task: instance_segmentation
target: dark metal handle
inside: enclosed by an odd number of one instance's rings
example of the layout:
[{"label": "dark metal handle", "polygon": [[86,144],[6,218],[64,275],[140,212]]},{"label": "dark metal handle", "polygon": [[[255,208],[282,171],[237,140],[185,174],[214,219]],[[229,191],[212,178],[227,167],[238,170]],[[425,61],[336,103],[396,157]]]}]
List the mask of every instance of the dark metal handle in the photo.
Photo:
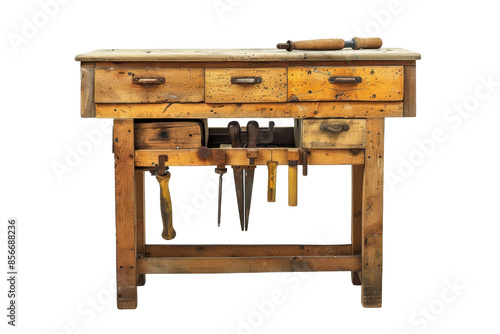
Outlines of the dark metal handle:
[{"label": "dark metal handle", "polygon": [[354,83],[356,84],[361,82],[362,80],[362,78],[358,76],[333,76],[328,79],[328,81],[331,83]]},{"label": "dark metal handle", "polygon": [[334,134],[339,133],[344,131],[348,131],[350,128],[348,124],[326,124],[326,123],[320,125],[320,130],[323,131],[329,132]]},{"label": "dark metal handle", "polygon": [[262,83],[262,78],[260,77],[232,77],[231,79],[231,83],[234,84],[255,84]]},{"label": "dark metal handle", "polygon": [[161,84],[165,83],[165,78],[159,77],[161,78],[133,78],[133,83],[136,84]]}]

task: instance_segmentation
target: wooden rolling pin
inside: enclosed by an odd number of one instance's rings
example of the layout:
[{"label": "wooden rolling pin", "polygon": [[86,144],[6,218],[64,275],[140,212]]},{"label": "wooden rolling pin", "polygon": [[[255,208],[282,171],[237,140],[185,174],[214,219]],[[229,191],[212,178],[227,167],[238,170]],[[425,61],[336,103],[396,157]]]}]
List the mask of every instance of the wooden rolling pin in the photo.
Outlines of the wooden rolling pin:
[{"label": "wooden rolling pin", "polygon": [[351,48],[355,50],[362,49],[377,49],[381,47],[383,42],[380,38],[363,38],[355,37],[351,40],[345,41],[341,39],[322,39],[312,40],[298,41],[294,42],[290,40],[285,43],[281,43],[277,44],[277,49],[286,49],[287,51],[298,50],[340,50],[344,48]]}]

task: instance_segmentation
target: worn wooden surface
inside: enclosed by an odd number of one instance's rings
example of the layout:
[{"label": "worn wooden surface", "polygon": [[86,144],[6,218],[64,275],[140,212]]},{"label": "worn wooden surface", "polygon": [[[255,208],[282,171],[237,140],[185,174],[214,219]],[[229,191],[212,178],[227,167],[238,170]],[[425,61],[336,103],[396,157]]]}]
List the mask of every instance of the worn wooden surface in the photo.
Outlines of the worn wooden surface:
[{"label": "worn wooden surface", "polygon": [[[288,67],[288,101],[402,101],[404,92],[404,72],[402,66],[382,66],[360,67],[356,66],[348,67]],[[361,83],[331,83],[327,80],[333,76],[361,77]]]},{"label": "worn wooden surface", "polygon": [[[198,61],[194,62],[185,62],[180,60],[171,62],[149,61],[126,61],[114,62],[110,61],[92,62],[98,68],[115,68],[124,69],[147,68],[256,68],[254,67],[264,68],[294,66],[304,66],[304,65],[316,67],[357,66],[399,66],[416,65],[416,60],[386,60],[370,61],[362,60],[351,61],[347,60],[325,61],[263,61],[258,63],[249,61],[219,62]],[[82,62],[82,64],[88,64],[91,62]]]},{"label": "worn wooden surface", "polygon": [[[237,103],[286,102],[287,84],[286,67],[279,67],[275,68],[247,68],[237,69],[233,68],[227,69],[219,69],[207,68],[205,71],[205,102],[210,103]],[[232,77],[260,77],[263,82],[254,84],[235,84],[230,82]]]},{"label": "worn wooden surface", "polygon": [[148,274],[171,273],[241,273],[264,272],[287,272],[310,271],[358,271],[361,267],[361,256],[345,255],[347,256],[306,256],[302,257],[290,256],[250,257],[205,257],[199,258],[193,257],[187,258],[183,257],[179,258],[164,257],[139,259],[138,264],[139,272]]},{"label": "worn wooden surface", "polygon": [[[226,154],[226,164],[238,166],[241,165],[245,166],[249,164],[249,160],[247,156],[247,150],[243,148],[239,149],[210,149],[210,155],[207,159],[203,159],[198,156],[198,150],[135,150],[135,161],[136,167],[154,167],[158,162],[158,155],[168,155],[168,166],[211,166],[217,164],[217,150],[225,150]],[[364,162],[364,150],[332,149],[309,149],[308,165],[362,165]],[[279,165],[288,165],[288,158],[287,153],[288,149],[284,148],[258,148],[258,156],[255,161],[255,165],[266,165],[271,158],[271,150],[273,160],[278,162]],[[301,161],[299,157],[299,165]]]},{"label": "worn wooden surface", "polygon": [[[114,68],[97,68],[95,71],[95,103],[144,103],[149,102],[153,103],[168,102],[201,102],[204,98],[204,68],[159,68],[126,69]],[[133,83],[133,78],[164,78],[165,82],[160,84],[139,84]]]},{"label": "worn wooden surface", "polygon": [[[137,233],[137,246],[136,250],[137,256],[144,256],[146,249],[145,221],[145,187],[144,180],[145,182],[144,172],[140,171],[135,171],[135,202]],[[145,285],[146,279],[145,274],[137,274],[137,285],[141,286]]]},{"label": "worn wooden surface", "polygon": [[[352,165],[351,179],[352,183],[351,190],[351,235],[352,255],[357,255],[361,254],[362,248],[362,201],[364,165]],[[360,285],[361,281],[358,272],[351,272],[351,280],[354,285]]]},{"label": "worn wooden surface", "polygon": [[416,66],[405,66],[405,86],[404,90],[405,90],[404,96],[403,107],[404,108],[403,115],[405,117],[416,117]]},{"label": "worn wooden surface", "polygon": [[[328,148],[351,149],[360,149],[365,148],[366,126],[366,119],[304,119],[302,129],[302,147],[307,148]],[[349,126],[349,130],[336,133],[320,130],[321,125],[341,125],[345,124]]]},{"label": "worn wooden surface", "polygon": [[352,245],[256,245],[209,245],[146,245],[146,257],[245,257],[284,256],[315,256],[338,255],[352,255]]},{"label": "worn wooden surface", "polygon": [[384,118],[367,119],[367,144],[365,152],[365,160],[363,180],[362,207],[362,277],[361,281],[362,297],[362,303],[364,307],[381,307],[382,303],[382,241],[383,219],[383,184],[384,152]]},{"label": "worn wooden surface", "polygon": [[88,118],[92,117],[96,117],[96,111],[94,97],[94,78],[95,64],[91,63],[83,64],[82,63],[81,70],[81,117]]},{"label": "worn wooden surface", "polygon": [[150,61],[169,62],[174,61],[193,62],[197,61],[214,62],[235,62],[242,61],[255,62],[278,61],[315,61],[348,60],[352,61],[377,60],[415,60],[420,59],[420,54],[407,50],[395,48],[385,48],[374,50],[353,50],[349,49],[329,51],[297,51],[289,52],[284,50],[272,49],[109,49],[99,50],[75,56],[77,61],[109,61],[113,62],[132,61]]},{"label": "worn wooden surface", "polygon": [[153,122],[135,123],[135,149],[174,149],[178,148],[183,149],[195,149],[202,146],[202,129],[199,122],[178,122],[173,121],[169,122]]},{"label": "worn wooden surface", "polygon": [[403,102],[397,102],[292,102],[286,103],[249,103],[245,104],[235,103],[171,103],[149,104],[96,104],[97,118],[224,118],[310,118],[314,117],[321,118],[334,117],[347,118],[382,117],[403,117]]},{"label": "worn wooden surface", "polygon": [[134,121],[130,119],[118,119],[114,121],[113,137],[115,160],[115,192],[116,214],[116,250],[117,282],[117,300],[118,308],[123,309],[137,308],[137,282],[136,253],[137,238],[136,227],[135,196],[136,192],[135,185],[134,152]]}]

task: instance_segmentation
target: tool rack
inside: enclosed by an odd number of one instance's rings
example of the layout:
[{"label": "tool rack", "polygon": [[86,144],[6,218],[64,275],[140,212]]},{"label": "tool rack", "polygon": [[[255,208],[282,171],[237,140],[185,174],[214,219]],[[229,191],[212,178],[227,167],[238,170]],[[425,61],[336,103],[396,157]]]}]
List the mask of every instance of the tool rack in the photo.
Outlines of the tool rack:
[{"label": "tool rack", "polygon": [[[382,300],[382,249],[384,126],[385,117],[415,117],[415,64],[420,54],[400,49],[288,52],[283,50],[101,50],[79,55],[76,59],[81,62],[82,94],[81,117],[114,118],[113,138],[115,161],[116,209],[117,304],[120,309],[137,308],[137,286],[145,284],[147,274],[172,273],[231,273],[313,271],[351,271],[353,285],[361,285],[362,305],[366,307],[380,307]],[[294,118],[295,126],[291,129],[275,129],[275,133],[288,133],[277,137],[284,141],[276,147],[258,147],[251,153],[256,166],[266,165],[272,159],[280,165],[301,166],[307,171],[307,165],[352,165],[352,231],[351,244],[343,245],[167,245],[149,245],[145,243],[144,199],[144,173],[153,170],[162,173],[165,166],[218,166],[223,155],[227,166],[249,166],[249,152],[248,148],[232,148],[224,145],[224,129],[208,129],[209,134],[181,127],[180,136],[173,137],[174,129],[161,129],[170,121],[196,120],[202,122],[209,118],[225,118],[229,121],[241,118]],[[193,137],[200,138],[198,147],[191,147]],[[234,79],[243,78],[242,85]],[[153,144],[144,146],[145,139]]]}]

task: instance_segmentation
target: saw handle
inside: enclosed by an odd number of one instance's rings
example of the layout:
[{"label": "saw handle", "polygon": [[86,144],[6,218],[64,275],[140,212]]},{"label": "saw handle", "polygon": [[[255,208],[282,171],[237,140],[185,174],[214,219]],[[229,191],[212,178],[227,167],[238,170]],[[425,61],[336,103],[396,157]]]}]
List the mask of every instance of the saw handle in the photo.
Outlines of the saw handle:
[{"label": "saw handle", "polygon": [[171,240],[177,236],[173,226],[172,211],[172,207],[171,198],[168,185],[171,175],[169,171],[165,175],[161,175],[157,174],[156,178],[160,185],[160,201],[161,213],[163,224],[163,228],[162,237],[167,240]]}]

